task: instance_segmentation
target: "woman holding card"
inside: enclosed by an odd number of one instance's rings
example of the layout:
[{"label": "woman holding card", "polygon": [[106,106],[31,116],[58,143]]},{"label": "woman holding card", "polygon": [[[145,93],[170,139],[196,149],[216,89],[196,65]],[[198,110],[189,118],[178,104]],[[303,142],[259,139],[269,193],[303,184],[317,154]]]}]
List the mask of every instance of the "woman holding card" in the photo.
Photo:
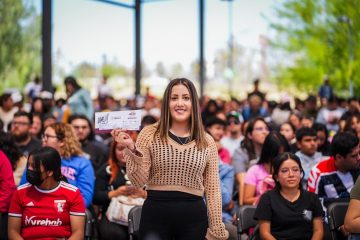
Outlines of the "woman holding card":
[{"label": "woman holding card", "polygon": [[142,187],[146,185],[147,197],[143,206],[140,227],[140,233],[141,239],[202,239],[228,239],[228,234],[222,222],[222,210],[218,168],[218,157],[216,145],[211,136],[206,133],[203,127],[197,93],[192,82],[184,78],[179,78],[171,81],[165,90],[160,120],[155,124],[145,127],[140,133],[135,144],[125,129],[117,129],[112,131],[112,135],[115,141],[125,147],[125,158],[127,162],[127,172],[130,180],[137,187]]}]

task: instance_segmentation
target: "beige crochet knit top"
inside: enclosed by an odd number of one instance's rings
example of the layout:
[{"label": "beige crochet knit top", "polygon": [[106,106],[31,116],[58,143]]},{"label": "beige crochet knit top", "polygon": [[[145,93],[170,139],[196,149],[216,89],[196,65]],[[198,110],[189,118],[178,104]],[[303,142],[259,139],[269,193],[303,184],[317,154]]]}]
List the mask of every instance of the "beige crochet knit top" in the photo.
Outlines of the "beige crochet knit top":
[{"label": "beige crochet knit top", "polygon": [[179,144],[168,136],[167,143],[161,140],[159,134],[154,137],[156,129],[156,125],[151,125],[144,128],[140,133],[136,142],[136,149],[140,154],[134,154],[128,149],[125,150],[126,167],[128,176],[131,182],[137,187],[144,187],[145,184],[147,190],[174,191],[179,191],[188,193],[203,197],[205,196],[208,212],[209,227],[206,236],[207,239],[228,239],[228,234],[222,221],[222,204],[219,175],[218,166],[218,152],[214,141],[210,135],[207,135],[208,148],[198,151],[195,140],[183,145]]}]

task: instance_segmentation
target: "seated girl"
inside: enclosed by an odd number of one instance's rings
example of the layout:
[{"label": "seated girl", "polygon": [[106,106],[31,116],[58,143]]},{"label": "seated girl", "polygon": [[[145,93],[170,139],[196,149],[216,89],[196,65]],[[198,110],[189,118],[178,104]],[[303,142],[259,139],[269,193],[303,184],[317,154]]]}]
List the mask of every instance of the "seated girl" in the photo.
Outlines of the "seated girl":
[{"label": "seated girl", "polygon": [[276,184],[275,188],[263,194],[257,207],[254,217],[259,222],[261,239],[289,239],[293,240],[298,239],[310,239],[314,240],[319,239],[323,239],[323,224],[322,219],[323,213],[321,204],[316,194],[303,190],[301,186],[301,181],[304,175],[300,160],[298,157],[290,153],[286,152],[274,161],[274,169],[273,178]]},{"label": "seated girl", "polygon": [[94,204],[100,205],[101,209],[100,221],[98,223],[99,239],[128,239],[128,227],[117,223],[112,222],[107,219],[106,212],[110,204],[111,199],[120,196],[126,196],[130,198],[146,198],[146,190],[135,188],[130,182],[126,173],[126,162],[124,158],[124,148],[116,142],[113,142],[110,149],[109,161],[98,170],[95,183],[95,191],[93,201]]}]

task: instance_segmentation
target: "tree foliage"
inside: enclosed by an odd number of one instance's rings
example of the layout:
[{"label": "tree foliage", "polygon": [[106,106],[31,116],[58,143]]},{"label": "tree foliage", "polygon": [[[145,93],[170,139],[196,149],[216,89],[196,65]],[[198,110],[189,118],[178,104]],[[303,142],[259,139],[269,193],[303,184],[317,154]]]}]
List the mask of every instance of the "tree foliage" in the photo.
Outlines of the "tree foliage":
[{"label": "tree foliage", "polygon": [[[294,85],[301,90],[315,92],[321,83],[324,75],[329,75],[331,84],[339,95],[349,96],[349,78],[353,79],[355,95],[360,96],[360,61],[357,57],[360,53],[360,45],[356,44],[360,41],[360,1],[356,0],[288,0],[274,8],[277,18],[276,22],[271,22],[271,28],[276,31],[276,36],[271,42],[272,47],[281,51],[282,63],[277,66],[275,73],[275,78],[279,85],[285,86]],[[350,41],[351,37],[353,44],[353,60],[351,60]],[[349,22],[340,20],[348,19]]]},{"label": "tree foliage", "polygon": [[1,0],[0,3],[0,79],[2,83],[0,86],[0,92],[9,87],[15,87],[22,88],[31,78],[40,73],[41,65],[41,59],[40,22],[41,18],[36,13],[31,1],[13,0]]}]

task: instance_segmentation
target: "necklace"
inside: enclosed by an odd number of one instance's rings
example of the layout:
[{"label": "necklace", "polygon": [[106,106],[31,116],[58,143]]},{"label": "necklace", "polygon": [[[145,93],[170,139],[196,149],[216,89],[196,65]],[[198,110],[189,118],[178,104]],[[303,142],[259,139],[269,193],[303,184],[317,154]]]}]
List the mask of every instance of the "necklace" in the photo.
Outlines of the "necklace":
[{"label": "necklace", "polygon": [[177,139],[178,139],[181,144],[182,145],[187,144],[189,141],[189,136],[185,138],[182,139],[184,139],[184,143],[181,139],[180,137],[179,139],[179,137],[175,135]]},{"label": "necklace", "polygon": [[[173,137],[171,137],[175,140],[177,139],[178,141],[176,142],[178,142],[182,145],[187,144],[190,140],[190,136],[189,136],[185,138],[186,137],[179,137],[176,135],[170,130],[169,131]],[[173,138],[175,137],[176,139]]]}]

